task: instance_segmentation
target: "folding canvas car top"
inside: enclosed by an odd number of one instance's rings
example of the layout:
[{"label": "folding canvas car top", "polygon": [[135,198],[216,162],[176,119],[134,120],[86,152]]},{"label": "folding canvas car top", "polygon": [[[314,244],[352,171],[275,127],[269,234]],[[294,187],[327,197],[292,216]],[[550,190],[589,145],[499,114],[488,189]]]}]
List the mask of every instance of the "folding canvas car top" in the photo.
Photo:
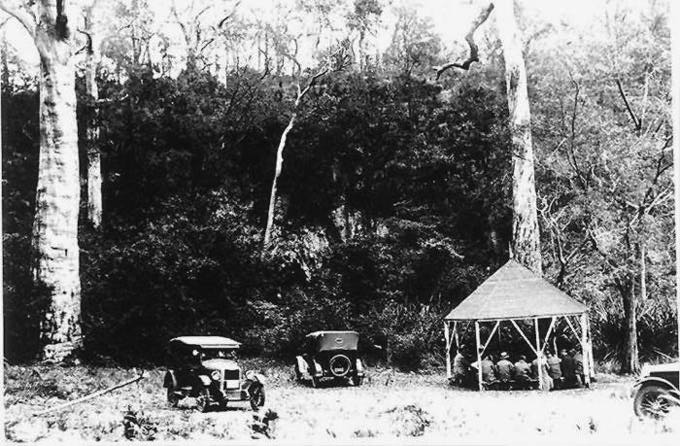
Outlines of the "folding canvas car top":
[{"label": "folding canvas car top", "polygon": [[229,338],[218,336],[181,336],[170,340],[170,343],[179,343],[187,345],[198,346],[202,348],[239,348],[241,344],[240,343]]},{"label": "folding canvas car top", "polygon": [[318,351],[345,350],[356,350],[358,346],[359,334],[355,331],[317,331],[308,334],[306,337],[309,341],[312,341],[310,346]]}]

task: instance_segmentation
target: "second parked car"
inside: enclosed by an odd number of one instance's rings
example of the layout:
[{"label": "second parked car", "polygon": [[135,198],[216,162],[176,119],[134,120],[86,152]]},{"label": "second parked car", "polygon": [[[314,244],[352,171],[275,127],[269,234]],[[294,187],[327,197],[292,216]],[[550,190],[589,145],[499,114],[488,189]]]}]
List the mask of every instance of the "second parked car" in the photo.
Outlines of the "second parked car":
[{"label": "second parked car", "polygon": [[296,357],[295,374],[297,381],[309,380],[313,387],[318,387],[322,380],[331,379],[338,381],[350,382],[356,386],[361,385],[365,376],[363,364],[358,355],[359,334],[355,331],[317,331],[308,334],[305,338],[303,353]]}]

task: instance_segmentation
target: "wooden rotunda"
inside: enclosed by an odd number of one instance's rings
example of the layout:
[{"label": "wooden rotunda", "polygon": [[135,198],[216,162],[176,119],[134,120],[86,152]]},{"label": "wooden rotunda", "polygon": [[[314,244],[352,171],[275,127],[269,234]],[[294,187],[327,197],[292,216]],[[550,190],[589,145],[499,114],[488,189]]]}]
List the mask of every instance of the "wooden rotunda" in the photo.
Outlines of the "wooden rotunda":
[{"label": "wooden rotunda", "polygon": [[[542,354],[547,346],[549,338],[559,324],[565,324],[579,341],[582,351],[586,385],[589,385],[593,370],[592,344],[588,316],[586,307],[525,267],[511,259],[486,280],[471,294],[445,317],[445,333],[447,378],[452,379],[451,364],[451,352],[454,345],[457,350],[460,346],[460,330],[469,328],[472,323],[475,329],[475,342],[478,364],[497,330],[502,323],[510,323],[527,343],[537,358]],[[521,328],[517,321],[533,321],[533,340]],[[480,328],[484,323],[492,327],[487,339],[481,339]],[[550,320],[547,331],[542,334],[539,328],[539,320]],[[478,367],[479,390],[483,390],[481,367]],[[539,373],[544,373],[540,366]],[[544,382],[540,376],[539,383]]]}]

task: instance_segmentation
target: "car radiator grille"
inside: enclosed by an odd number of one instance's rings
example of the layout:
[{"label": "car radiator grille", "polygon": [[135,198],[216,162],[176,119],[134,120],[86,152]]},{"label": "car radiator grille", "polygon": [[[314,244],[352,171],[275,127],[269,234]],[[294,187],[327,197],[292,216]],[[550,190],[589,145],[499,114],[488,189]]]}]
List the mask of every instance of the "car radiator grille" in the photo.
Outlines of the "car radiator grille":
[{"label": "car radiator grille", "polygon": [[240,374],[239,370],[225,370],[223,373],[224,385],[224,389],[229,390],[240,389]]}]

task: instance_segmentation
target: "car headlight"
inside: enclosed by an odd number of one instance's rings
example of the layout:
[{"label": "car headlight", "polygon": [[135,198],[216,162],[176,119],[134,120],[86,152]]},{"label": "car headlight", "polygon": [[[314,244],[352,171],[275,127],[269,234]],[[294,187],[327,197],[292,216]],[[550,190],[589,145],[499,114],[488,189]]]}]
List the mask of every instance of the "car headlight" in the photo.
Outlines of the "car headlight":
[{"label": "car headlight", "polygon": [[216,381],[219,381],[221,377],[221,375],[220,371],[216,370],[215,370],[211,372],[211,378]]}]

